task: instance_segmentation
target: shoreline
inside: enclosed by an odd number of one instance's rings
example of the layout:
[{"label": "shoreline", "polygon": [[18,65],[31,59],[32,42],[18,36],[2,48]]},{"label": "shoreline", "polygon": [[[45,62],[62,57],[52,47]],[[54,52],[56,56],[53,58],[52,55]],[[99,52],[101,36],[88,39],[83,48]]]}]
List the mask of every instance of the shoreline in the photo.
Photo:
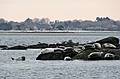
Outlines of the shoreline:
[{"label": "shoreline", "polygon": [[0,33],[107,33],[116,32],[114,33],[119,32],[120,32],[120,31],[89,31],[79,30],[75,31],[77,30],[65,30],[61,31],[61,30],[47,31],[48,30],[44,31],[17,31],[13,30],[15,31],[0,31]]}]

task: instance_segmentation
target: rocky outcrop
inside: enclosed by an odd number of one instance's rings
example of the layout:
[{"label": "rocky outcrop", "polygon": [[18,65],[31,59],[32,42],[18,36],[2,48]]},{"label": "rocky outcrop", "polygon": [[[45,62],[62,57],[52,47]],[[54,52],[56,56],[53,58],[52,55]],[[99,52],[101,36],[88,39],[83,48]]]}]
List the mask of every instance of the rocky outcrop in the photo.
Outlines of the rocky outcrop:
[{"label": "rocky outcrop", "polygon": [[71,57],[71,58],[77,54],[78,53],[73,50],[75,49],[69,48],[62,49],[60,48],[45,48],[47,49],[43,49],[40,54],[36,59],[37,60],[65,60],[63,59],[67,56]]},{"label": "rocky outcrop", "polygon": [[109,43],[114,45],[117,46],[119,45],[119,39],[115,37],[109,37],[107,38],[106,38],[96,41],[96,43],[100,43],[101,45],[105,43]]},{"label": "rocky outcrop", "polygon": [[16,46],[3,48],[2,50],[26,50],[28,48],[26,46],[18,45]]},{"label": "rocky outcrop", "polygon": [[7,48],[9,46],[5,45],[0,45],[0,48]]},{"label": "rocky outcrop", "polygon": [[48,44],[44,43],[38,43],[40,44],[32,45],[28,45],[27,48],[29,49],[33,48],[32,49],[44,48],[48,48]]}]

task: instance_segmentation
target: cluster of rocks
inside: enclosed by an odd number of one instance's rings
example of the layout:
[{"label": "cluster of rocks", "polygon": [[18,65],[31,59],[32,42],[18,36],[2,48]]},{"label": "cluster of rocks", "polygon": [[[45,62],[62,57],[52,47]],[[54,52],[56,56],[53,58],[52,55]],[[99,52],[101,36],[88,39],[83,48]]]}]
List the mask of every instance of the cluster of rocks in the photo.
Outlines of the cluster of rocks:
[{"label": "cluster of rocks", "polygon": [[120,50],[119,39],[115,37],[109,37],[98,41],[85,44],[81,44],[75,45],[71,47],[67,47],[63,46],[65,47],[61,46],[56,48],[46,48],[42,50],[40,54],[36,59],[37,60],[74,60],[78,59],[87,60],[119,60],[120,58]]},{"label": "cluster of rocks", "polygon": [[42,43],[38,42],[38,44],[30,45],[24,45],[26,44],[14,46],[10,47],[6,45],[0,45],[1,50],[20,50],[33,49],[38,49],[51,48],[55,48],[63,46],[64,47],[71,47],[79,45],[79,43],[75,43],[71,40],[67,40],[69,41],[64,41],[61,43],[52,44]]},{"label": "cluster of rocks", "polygon": [[0,48],[2,48],[2,50],[18,50],[35,49],[42,49],[39,56],[35,59],[38,60],[74,60],[78,59],[87,60],[119,60],[120,58],[120,48],[119,39],[115,37],[107,37],[109,38],[105,38],[97,41],[84,44],[75,43],[71,40],[62,42],[63,43],[49,44],[45,43],[41,43],[39,42],[38,44],[32,45],[21,45],[10,47],[4,45],[2,46],[1,44]]}]

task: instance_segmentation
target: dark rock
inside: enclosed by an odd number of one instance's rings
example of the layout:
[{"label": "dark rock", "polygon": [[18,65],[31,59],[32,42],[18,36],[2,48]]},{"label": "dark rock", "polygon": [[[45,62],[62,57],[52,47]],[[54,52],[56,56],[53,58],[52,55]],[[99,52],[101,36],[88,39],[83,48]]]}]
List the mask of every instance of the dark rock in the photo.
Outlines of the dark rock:
[{"label": "dark rock", "polygon": [[38,48],[48,48],[48,44],[44,43],[38,43],[40,44],[33,45],[29,45],[27,48],[37,49]]},{"label": "dark rock", "polygon": [[68,56],[71,57],[75,56],[77,54],[73,49],[69,48],[64,49],[58,48],[47,48],[42,50],[40,55],[35,59],[38,60],[64,60],[64,57]]},{"label": "dark rock", "polygon": [[9,46],[4,45],[0,45],[0,48],[7,48]]},{"label": "dark rock", "polygon": [[97,41],[96,42],[96,43],[100,43],[101,45],[105,43],[110,43],[116,46],[120,45],[119,44],[119,39],[115,37],[107,37],[109,38],[105,38],[101,40]]},{"label": "dark rock", "polygon": [[11,47],[5,48],[1,49],[3,50],[26,50],[28,48],[25,46],[20,45]]},{"label": "dark rock", "polygon": [[42,51],[41,54],[35,59],[38,60],[63,60],[64,58],[63,51],[58,49],[53,49],[55,48],[51,49],[43,49],[43,53]]},{"label": "dark rock", "polygon": [[68,56],[72,58],[73,57],[79,53],[77,52],[71,47],[66,47],[64,50],[65,56]]}]

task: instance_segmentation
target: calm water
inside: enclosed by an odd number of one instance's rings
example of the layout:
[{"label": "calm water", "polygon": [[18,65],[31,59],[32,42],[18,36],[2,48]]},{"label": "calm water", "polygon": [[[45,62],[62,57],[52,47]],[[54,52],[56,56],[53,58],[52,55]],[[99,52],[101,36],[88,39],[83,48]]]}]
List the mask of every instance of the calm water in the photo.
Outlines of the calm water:
[{"label": "calm water", "polygon": [[[40,49],[29,49],[27,50],[0,50],[0,79],[120,79],[120,62],[119,60],[115,61],[84,61],[80,60],[68,61],[38,61],[34,59],[39,55]],[[120,32],[110,32],[106,33],[79,33],[69,34],[71,33],[64,34],[60,33],[62,34],[0,34],[0,43],[3,44],[9,45],[22,44],[35,44],[39,42],[52,43],[59,42],[71,39],[76,42],[81,42],[81,43],[89,41],[93,41],[109,36],[115,36],[119,38],[120,38],[119,33]],[[25,56],[26,57],[26,61],[13,61],[12,62],[11,57],[15,57],[16,58],[21,56]]]},{"label": "calm water", "polygon": [[0,34],[0,44],[5,45],[13,46],[14,45],[25,44],[29,45],[30,44],[37,44],[38,42],[51,43],[55,43],[69,40],[73,40],[75,42],[85,43],[86,42],[94,41],[107,37],[111,36],[115,36],[119,38],[120,38],[120,32],[83,32],[79,33],[28,33],[30,34],[22,33],[18,34],[12,33],[11,34],[5,33]]}]

